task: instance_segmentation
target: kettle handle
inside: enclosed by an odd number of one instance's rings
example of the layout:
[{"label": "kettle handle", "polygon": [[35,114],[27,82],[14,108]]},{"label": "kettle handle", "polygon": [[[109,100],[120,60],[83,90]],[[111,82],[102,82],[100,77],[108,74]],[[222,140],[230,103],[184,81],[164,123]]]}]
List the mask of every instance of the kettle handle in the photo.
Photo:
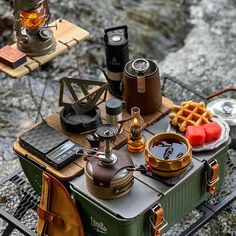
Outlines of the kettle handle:
[{"label": "kettle handle", "polygon": [[110,90],[111,94],[115,96],[121,100],[124,98],[122,96],[123,92],[123,84],[121,79],[120,90],[120,92],[118,92],[113,88],[111,79],[108,76],[104,69],[98,66],[95,66],[93,67],[101,71],[105,77],[107,82],[108,82],[109,86],[111,90],[111,92]]},{"label": "kettle handle", "polygon": [[104,39],[107,43],[108,39],[108,33],[112,31],[123,30],[124,32],[124,36],[127,40],[128,38],[128,29],[127,25],[120,25],[122,26],[117,26],[104,29],[105,37],[104,35]]},{"label": "kettle handle", "polygon": [[206,99],[206,100],[210,100],[212,98],[224,93],[230,91],[236,91],[236,87],[230,87],[228,88],[224,88],[226,89],[219,90],[209,95],[208,96]]}]

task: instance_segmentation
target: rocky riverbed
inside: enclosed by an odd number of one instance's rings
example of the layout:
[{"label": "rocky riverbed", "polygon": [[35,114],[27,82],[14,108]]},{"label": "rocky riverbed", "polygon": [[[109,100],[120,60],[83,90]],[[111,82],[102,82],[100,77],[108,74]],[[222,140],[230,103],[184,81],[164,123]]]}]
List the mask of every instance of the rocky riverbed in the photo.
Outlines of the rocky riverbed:
[{"label": "rocky riverbed", "polygon": [[[192,0],[188,1],[156,0],[139,1],[131,0],[108,0],[100,1],[84,0],[71,0],[65,1],[51,0],[50,3],[53,19],[64,18],[88,30],[91,34],[90,39],[80,44],[77,48],[72,50],[67,54],[55,59],[47,65],[18,80],[14,80],[0,72],[0,178],[8,174],[20,165],[11,148],[16,136],[21,133],[35,122],[37,113],[36,104],[40,104],[40,97],[44,89],[45,82],[47,87],[41,109],[43,116],[47,116],[54,111],[58,110],[58,101],[59,79],[65,76],[76,76],[90,78],[103,78],[100,74],[92,68],[95,64],[105,67],[104,60],[103,29],[114,24],[127,24],[129,28],[130,58],[145,57],[156,59],[160,67],[161,74],[166,73],[191,86],[199,92],[206,95],[224,87],[236,86],[236,2],[232,0]],[[199,231],[196,235],[236,235],[236,207],[234,203],[209,224]],[[14,41],[12,30],[13,21],[11,8],[8,1],[0,0],[0,46]],[[194,211],[185,218],[186,219],[165,235],[177,235],[199,216],[199,212]],[[189,94],[178,90],[177,86],[170,85],[165,94],[176,101],[181,101],[189,98]],[[233,182],[230,178],[225,182],[229,184],[224,185],[224,191],[228,191],[235,186],[235,172]],[[236,155],[235,150],[229,150],[229,160],[236,165]],[[225,96],[236,97],[230,93]]]}]

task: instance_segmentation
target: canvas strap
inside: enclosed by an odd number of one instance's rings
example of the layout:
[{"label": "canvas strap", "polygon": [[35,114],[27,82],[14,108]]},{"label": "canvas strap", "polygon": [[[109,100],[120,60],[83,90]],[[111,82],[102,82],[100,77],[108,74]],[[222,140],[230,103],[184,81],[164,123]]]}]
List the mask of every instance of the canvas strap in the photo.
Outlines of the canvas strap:
[{"label": "canvas strap", "polygon": [[217,161],[218,160],[213,160],[212,162],[208,164],[209,170],[207,174],[207,191],[212,195],[214,195],[216,191],[216,185],[219,179],[219,175],[218,177],[219,171],[219,165]]}]

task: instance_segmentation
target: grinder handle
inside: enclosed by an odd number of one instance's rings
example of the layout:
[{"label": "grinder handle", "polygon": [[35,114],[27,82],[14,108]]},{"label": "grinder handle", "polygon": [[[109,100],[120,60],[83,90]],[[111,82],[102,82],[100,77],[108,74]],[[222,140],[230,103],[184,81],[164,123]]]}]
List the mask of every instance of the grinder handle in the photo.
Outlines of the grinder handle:
[{"label": "grinder handle", "polygon": [[104,29],[105,36],[104,37],[105,42],[109,41],[108,40],[108,33],[112,31],[123,30],[124,32],[124,36],[127,40],[128,38],[128,29],[127,25],[122,25],[120,26],[112,27]]}]

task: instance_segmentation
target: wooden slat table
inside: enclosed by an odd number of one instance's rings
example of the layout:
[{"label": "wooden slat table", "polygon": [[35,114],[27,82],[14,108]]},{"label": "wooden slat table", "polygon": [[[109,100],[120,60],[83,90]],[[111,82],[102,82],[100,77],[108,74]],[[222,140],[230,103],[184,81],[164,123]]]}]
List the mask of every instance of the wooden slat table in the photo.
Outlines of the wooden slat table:
[{"label": "wooden slat table", "polygon": [[[16,141],[13,146],[15,152],[24,157],[33,159],[36,162],[45,167],[46,170],[56,176],[60,179],[67,180],[71,179],[75,176],[81,175],[83,173],[83,169],[86,163],[85,158],[81,156],[67,166],[59,171],[55,169],[40,159],[36,156],[24,149],[19,145],[18,141]],[[83,147],[88,148],[90,147],[85,134],[77,134],[66,132],[62,127],[60,121],[60,113],[56,112],[46,118],[48,125],[63,133],[76,143],[77,143]],[[163,96],[163,100],[161,108],[157,111],[153,113],[146,115],[142,116],[146,124],[146,127],[154,123],[168,113],[172,104],[172,101],[164,97]],[[129,129],[127,124],[124,125],[124,130],[121,134],[117,135],[117,137],[113,145],[113,149],[117,149],[126,144],[128,137],[129,133]],[[98,106],[100,107],[103,121],[103,123],[106,123],[105,103],[102,103]],[[126,118],[130,116],[127,111],[123,111],[123,117]],[[108,94],[107,99],[109,99],[112,97]],[[101,148],[104,146],[101,144]]]},{"label": "wooden slat table", "polygon": [[[16,79],[21,77],[36,69],[37,68],[42,65],[56,57],[64,53],[68,52],[71,48],[75,46],[80,42],[85,39],[89,37],[89,32],[63,19],[59,19],[49,25],[53,26],[57,25],[57,27],[52,27],[52,29],[55,39],[57,43],[56,50],[51,53],[50,54],[38,57],[27,57],[27,62],[20,66],[15,69],[13,69],[1,63],[0,64],[0,71],[1,71],[12,77]],[[11,46],[15,48],[18,46],[15,44]]]}]

